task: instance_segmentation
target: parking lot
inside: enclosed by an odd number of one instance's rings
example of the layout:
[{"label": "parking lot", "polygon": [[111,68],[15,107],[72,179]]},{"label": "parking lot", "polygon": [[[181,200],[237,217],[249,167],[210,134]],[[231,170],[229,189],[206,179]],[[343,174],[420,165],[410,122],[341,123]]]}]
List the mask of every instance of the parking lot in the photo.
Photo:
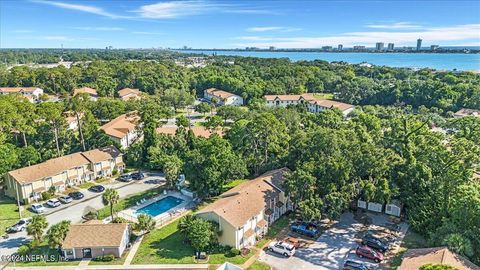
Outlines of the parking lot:
[{"label": "parking lot", "polygon": [[[46,207],[45,216],[50,226],[63,220],[69,220],[73,223],[78,223],[82,222],[82,216],[86,210],[91,207],[98,209],[104,207],[101,197],[102,193],[95,193],[84,189],[80,191],[86,196],[82,199],[68,204],[63,204],[59,207],[53,208]],[[107,184],[101,183],[107,188],[113,188],[118,191],[120,198],[122,198],[157,187],[165,182],[163,175],[156,173],[145,173],[145,178],[140,181],[134,181],[127,183],[117,181]],[[19,246],[28,241],[30,237],[28,237],[25,231],[16,233],[10,234],[8,239],[0,239],[0,255],[9,255],[15,252]]]},{"label": "parking lot", "polygon": [[[368,259],[358,257],[355,253],[355,249],[361,241],[361,238],[366,231],[370,230],[376,234],[384,231],[383,226],[388,220],[386,215],[368,213],[369,220],[371,220],[371,224],[366,226],[355,219],[353,213],[344,213],[335,224],[320,235],[321,236],[307,246],[302,248],[297,249],[295,255],[287,259],[281,255],[263,251],[258,259],[270,265],[277,270],[284,270],[297,269],[301,270],[330,269],[334,270],[342,269],[344,262],[348,259],[363,262],[373,268],[383,268],[387,269],[389,267],[384,267],[388,263],[377,264]],[[398,235],[396,243],[392,243],[393,251],[387,253],[393,253],[396,246],[403,237],[408,228],[406,224],[400,224],[402,230]]]}]

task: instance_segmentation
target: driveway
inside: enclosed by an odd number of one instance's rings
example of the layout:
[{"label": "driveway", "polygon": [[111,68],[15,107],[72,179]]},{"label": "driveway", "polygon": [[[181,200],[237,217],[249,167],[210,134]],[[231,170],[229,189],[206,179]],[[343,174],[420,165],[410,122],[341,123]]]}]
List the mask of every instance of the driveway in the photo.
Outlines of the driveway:
[{"label": "driveway", "polygon": [[309,247],[298,249],[293,257],[285,258],[283,256],[263,251],[258,259],[270,265],[275,269],[281,270],[283,269],[316,270],[333,269],[337,270],[342,268],[345,259],[349,252],[356,245],[355,236],[358,231],[363,225],[356,222],[350,212],[342,215],[340,219],[333,227],[326,231],[312,244]]},{"label": "driveway", "polygon": [[[85,194],[85,198],[79,201],[75,201],[69,204],[50,210],[44,214],[50,226],[63,220],[69,220],[73,223],[79,223],[83,221],[81,217],[86,209],[92,207],[98,209],[104,207],[101,197],[102,193],[94,193],[87,190],[81,190],[81,192]],[[155,173],[145,173],[145,178],[140,181],[133,181],[129,183],[124,183],[116,181],[111,184],[105,184],[105,188],[113,188],[118,191],[120,198],[122,198],[154,188],[158,187],[164,184],[164,178],[161,174]],[[14,253],[17,249],[20,246],[27,242],[30,238],[25,232],[18,232],[20,233],[10,234],[8,239],[0,239],[0,255],[9,255]]]},{"label": "driveway", "polygon": [[[372,268],[378,265],[367,259],[360,259],[355,254],[355,249],[360,241],[358,238],[360,232],[370,229],[381,229],[383,224],[385,224],[386,216],[382,215],[368,214],[372,219],[373,224],[367,227],[355,220],[352,213],[344,213],[336,224],[326,231],[314,242],[306,248],[299,248],[293,257],[286,258],[278,254],[262,251],[260,255],[259,260],[271,265],[276,270],[289,270],[293,269],[304,270],[335,270],[342,269],[344,263],[348,258],[357,261],[362,261]],[[401,241],[405,232],[408,228],[407,224],[402,224],[402,235],[399,240]]]}]

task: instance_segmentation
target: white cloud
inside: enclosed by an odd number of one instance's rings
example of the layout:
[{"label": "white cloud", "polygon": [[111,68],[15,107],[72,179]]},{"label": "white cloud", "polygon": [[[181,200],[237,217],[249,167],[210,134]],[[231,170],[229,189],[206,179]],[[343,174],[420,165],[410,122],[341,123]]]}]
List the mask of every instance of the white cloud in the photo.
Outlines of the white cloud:
[{"label": "white cloud", "polygon": [[155,4],[145,5],[141,6],[137,11],[141,17],[155,19],[163,19],[174,18],[203,13],[213,8],[217,7],[204,1],[172,1],[170,2],[159,2]]},{"label": "white cloud", "polygon": [[372,24],[368,24],[365,26],[369,28],[380,29],[415,29],[424,28],[420,25],[415,24],[408,22],[397,22],[393,23],[386,23]]},{"label": "white cloud", "polygon": [[19,30],[15,30],[9,31],[12,33],[31,33],[34,31],[30,30],[25,30],[21,29]]},{"label": "white cloud", "polygon": [[302,29],[300,28],[287,27],[273,26],[267,26],[263,27],[251,27],[246,29],[246,31],[251,32],[264,32],[271,31],[284,32],[288,32],[299,31]]},{"label": "white cloud", "polygon": [[124,29],[125,28],[115,27],[73,27],[73,29],[89,31],[123,31]]},{"label": "white cloud", "polygon": [[65,41],[74,40],[65,36],[45,36],[40,39],[55,41]]},{"label": "white cloud", "polygon": [[187,0],[183,1],[174,1],[160,2],[153,4],[144,5],[135,10],[141,18],[156,19],[167,19],[176,18],[209,13],[226,13],[249,14],[275,14],[275,11],[270,9],[251,6],[247,6],[242,4],[232,4],[222,3],[206,0]]},{"label": "white cloud", "polygon": [[398,46],[415,46],[417,38],[422,38],[424,43],[441,45],[446,43],[451,44],[470,44],[480,42],[480,24],[468,24],[466,25],[460,25],[445,27],[437,27],[427,28],[420,31],[401,32],[397,31],[393,32],[385,31],[361,32],[352,32],[331,36],[301,37],[287,37],[283,38],[275,37],[240,37],[237,39],[252,41],[247,43],[233,44],[231,45],[244,47],[249,46],[263,47],[274,46],[281,48],[316,48],[327,45],[343,44],[345,46],[361,45],[372,46],[377,42],[394,43]]},{"label": "white cloud", "polygon": [[145,35],[163,35],[163,33],[159,32],[155,32],[139,31],[135,31],[133,32],[132,33],[132,34]]},{"label": "white cloud", "polygon": [[53,6],[66,9],[75,10],[79,11],[98,15],[116,19],[117,18],[127,18],[124,16],[120,16],[106,11],[99,7],[86,5],[73,4],[61,2],[48,1],[42,0],[32,0],[32,2],[34,2]]}]

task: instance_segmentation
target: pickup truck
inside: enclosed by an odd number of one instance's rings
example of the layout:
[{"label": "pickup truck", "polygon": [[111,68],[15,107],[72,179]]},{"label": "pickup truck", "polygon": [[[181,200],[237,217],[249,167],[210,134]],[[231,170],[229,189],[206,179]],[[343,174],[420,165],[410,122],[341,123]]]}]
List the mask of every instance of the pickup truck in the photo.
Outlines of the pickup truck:
[{"label": "pickup truck", "polygon": [[303,222],[301,223],[296,223],[291,225],[291,230],[294,232],[311,237],[315,237],[318,233],[318,230],[316,226],[312,224],[308,224],[308,223]]}]

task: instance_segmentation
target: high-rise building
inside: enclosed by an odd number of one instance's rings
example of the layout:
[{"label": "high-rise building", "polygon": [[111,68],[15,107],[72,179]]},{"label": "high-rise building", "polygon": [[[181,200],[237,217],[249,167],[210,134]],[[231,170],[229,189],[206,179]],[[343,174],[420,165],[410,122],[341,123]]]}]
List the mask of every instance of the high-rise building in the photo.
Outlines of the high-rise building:
[{"label": "high-rise building", "polygon": [[332,50],[332,46],[322,46],[322,50],[325,51],[331,51]]},{"label": "high-rise building", "polygon": [[341,44],[338,45],[338,49],[339,51],[343,50],[343,45]]},{"label": "high-rise building", "polygon": [[387,46],[388,50],[394,50],[394,43],[388,43],[388,48]]},{"label": "high-rise building", "polygon": [[422,39],[418,38],[420,39],[417,39],[417,44],[416,49],[417,51],[421,50],[422,44]]},{"label": "high-rise building", "polygon": [[359,45],[355,45],[354,47],[353,45],[353,50],[356,51],[364,50],[367,48],[365,46]]},{"label": "high-rise building", "polygon": [[377,51],[385,49],[384,48],[384,43],[382,42],[377,42],[376,45],[376,49]]},{"label": "high-rise building", "polygon": [[439,49],[439,45],[431,45],[430,48],[433,52],[434,51],[438,49]]}]

